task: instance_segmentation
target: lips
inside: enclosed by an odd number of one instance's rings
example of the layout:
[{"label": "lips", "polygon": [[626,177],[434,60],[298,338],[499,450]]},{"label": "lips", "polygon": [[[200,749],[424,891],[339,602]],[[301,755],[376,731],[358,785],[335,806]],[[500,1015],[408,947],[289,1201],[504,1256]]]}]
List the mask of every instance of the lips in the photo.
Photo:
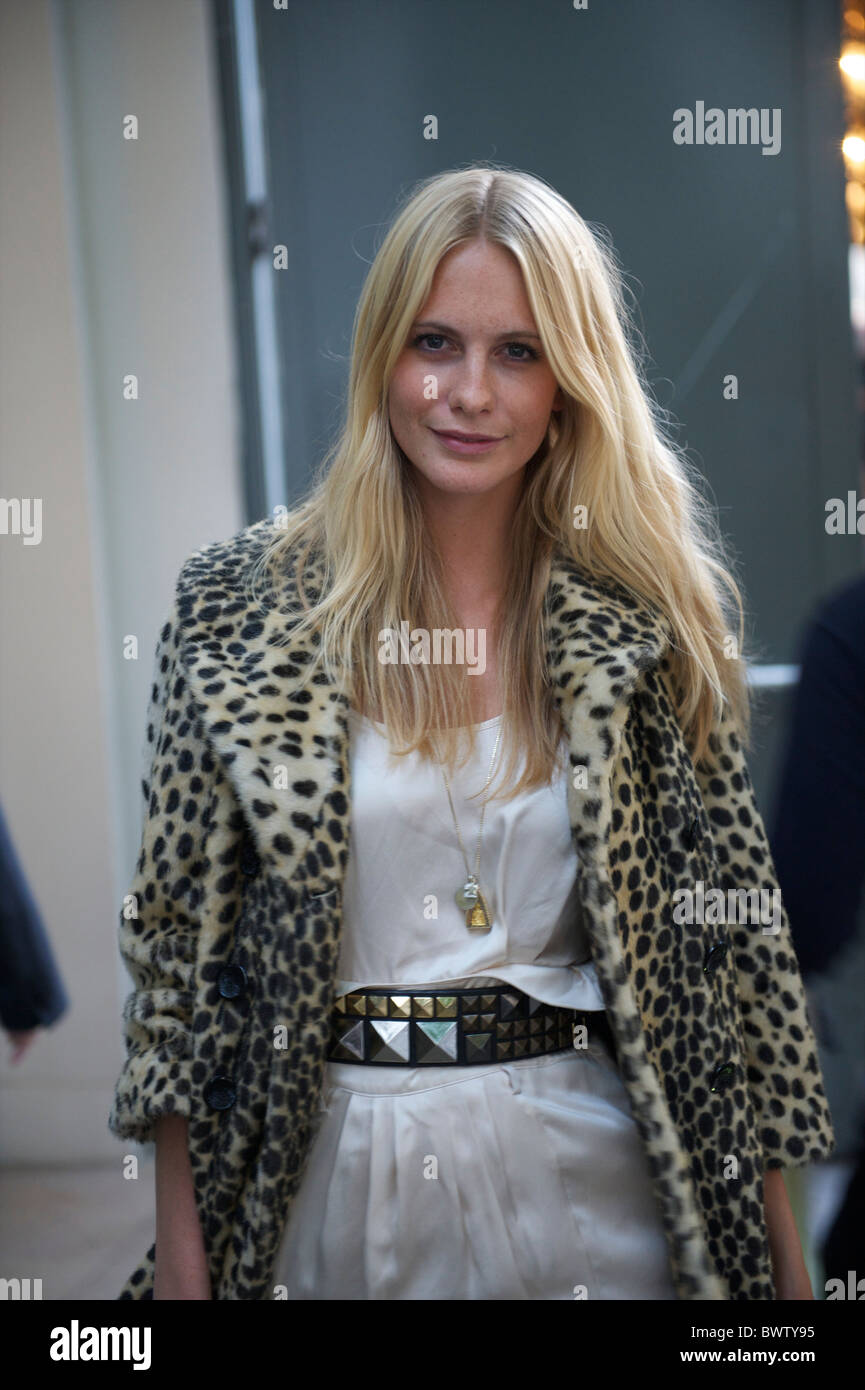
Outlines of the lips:
[{"label": "lips", "polygon": [[462,432],[452,433],[436,430],[431,430],[439,440],[442,447],[453,455],[466,457],[482,455],[492,451],[501,440],[499,437],[471,434]]},{"label": "lips", "polygon": [[469,443],[478,443],[485,442],[490,443],[499,441],[500,437],[483,435],[450,430],[441,430],[433,429],[434,433],[443,438],[450,438]]}]

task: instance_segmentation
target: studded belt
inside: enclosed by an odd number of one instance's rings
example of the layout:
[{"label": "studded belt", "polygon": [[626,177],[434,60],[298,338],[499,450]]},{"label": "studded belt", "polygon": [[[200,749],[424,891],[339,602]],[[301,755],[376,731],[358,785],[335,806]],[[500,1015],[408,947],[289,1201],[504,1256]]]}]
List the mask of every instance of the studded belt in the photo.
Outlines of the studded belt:
[{"label": "studded belt", "polygon": [[615,1056],[612,1033],[603,1011],[584,1011],[547,1004],[511,986],[440,990],[429,989],[386,992],[368,987],[337,997],[332,1013],[329,1061],[382,1065],[470,1065],[520,1059],[575,1048],[600,1037]]}]

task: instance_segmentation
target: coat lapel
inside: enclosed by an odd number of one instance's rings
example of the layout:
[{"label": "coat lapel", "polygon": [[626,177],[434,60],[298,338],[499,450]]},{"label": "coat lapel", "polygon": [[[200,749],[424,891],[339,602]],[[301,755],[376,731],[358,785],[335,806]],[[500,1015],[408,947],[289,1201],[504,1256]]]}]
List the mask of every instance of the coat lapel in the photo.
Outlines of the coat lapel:
[{"label": "coat lapel", "polygon": [[[349,734],[347,696],[321,676],[307,686],[314,649],[309,643],[291,641],[293,593],[277,603],[265,584],[266,604],[258,604],[247,594],[243,571],[273,536],[273,524],[269,518],[250,527],[224,546],[208,548],[206,563],[188,562],[177,581],[187,673],[206,731],[227,772],[258,851],[267,867],[277,870],[285,883],[301,878],[313,892],[332,885],[333,879],[316,883],[304,863],[304,850],[325,813],[343,818],[343,843],[348,843]],[[306,591],[311,595],[321,586],[321,569],[313,566]],[[336,783],[346,791],[345,805],[331,796]]]},{"label": "coat lapel", "polygon": [[628,703],[642,672],[656,665],[672,639],[672,629],[667,619],[613,584],[602,586],[582,573],[570,559],[560,554],[553,559],[547,598],[546,649],[553,690],[568,736],[571,771],[567,792],[569,816],[575,844],[581,857],[593,858],[604,844],[609,823],[609,786]]}]

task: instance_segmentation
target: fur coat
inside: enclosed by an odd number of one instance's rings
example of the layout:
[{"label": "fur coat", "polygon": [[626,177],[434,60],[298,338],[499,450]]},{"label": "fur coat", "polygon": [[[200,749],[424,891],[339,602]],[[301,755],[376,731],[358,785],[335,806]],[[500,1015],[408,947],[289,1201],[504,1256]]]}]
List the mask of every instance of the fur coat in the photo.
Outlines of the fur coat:
[{"label": "fur coat", "polygon": [[[342,885],[350,851],[351,788],[347,697],[323,677],[304,685],[312,648],[284,642],[298,599],[289,587],[263,605],[247,598],[244,571],[274,532],[269,517],[193,554],[181,568],[171,612],[159,635],[148,716],[141,853],[120,920],[120,949],[135,984],[123,1010],[126,1059],[116,1086],[108,1127],[123,1140],[149,1141],[161,1113],[186,1115],[194,1186],[216,1300],[268,1300],[275,1255],[307,1159],[324,1072],[340,942]],[[775,1298],[763,1200],[763,1170],[823,1160],[834,1148],[833,1130],[798,965],[783,907],[775,923],[682,919],[680,889],[778,891],[774,867],[740,742],[726,722],[711,742],[721,761],[714,773],[697,773],[675,718],[669,664],[671,630],[665,617],[612,584],[599,584],[556,551],[544,606],[548,669],[571,748],[568,805],[583,914],[622,1076],[643,1145],[680,1299],[767,1300]],[[154,1255],[152,1246],[118,1295],[129,1300],[152,1298]],[[311,595],[322,576],[314,567],[303,581]]]}]

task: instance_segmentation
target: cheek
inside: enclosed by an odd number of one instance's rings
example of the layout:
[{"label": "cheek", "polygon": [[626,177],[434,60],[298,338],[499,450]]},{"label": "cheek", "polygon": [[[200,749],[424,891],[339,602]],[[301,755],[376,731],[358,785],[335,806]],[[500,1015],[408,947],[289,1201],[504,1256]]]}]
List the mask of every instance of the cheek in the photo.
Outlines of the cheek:
[{"label": "cheek", "polygon": [[389,409],[392,415],[399,419],[409,420],[425,407],[423,371],[412,364],[397,368],[392,378],[388,397]]},{"label": "cheek", "polygon": [[544,432],[548,423],[555,392],[555,385],[548,389],[546,384],[540,386],[536,383],[526,383],[525,389],[514,402],[515,414],[520,421],[524,430],[531,433]]}]

